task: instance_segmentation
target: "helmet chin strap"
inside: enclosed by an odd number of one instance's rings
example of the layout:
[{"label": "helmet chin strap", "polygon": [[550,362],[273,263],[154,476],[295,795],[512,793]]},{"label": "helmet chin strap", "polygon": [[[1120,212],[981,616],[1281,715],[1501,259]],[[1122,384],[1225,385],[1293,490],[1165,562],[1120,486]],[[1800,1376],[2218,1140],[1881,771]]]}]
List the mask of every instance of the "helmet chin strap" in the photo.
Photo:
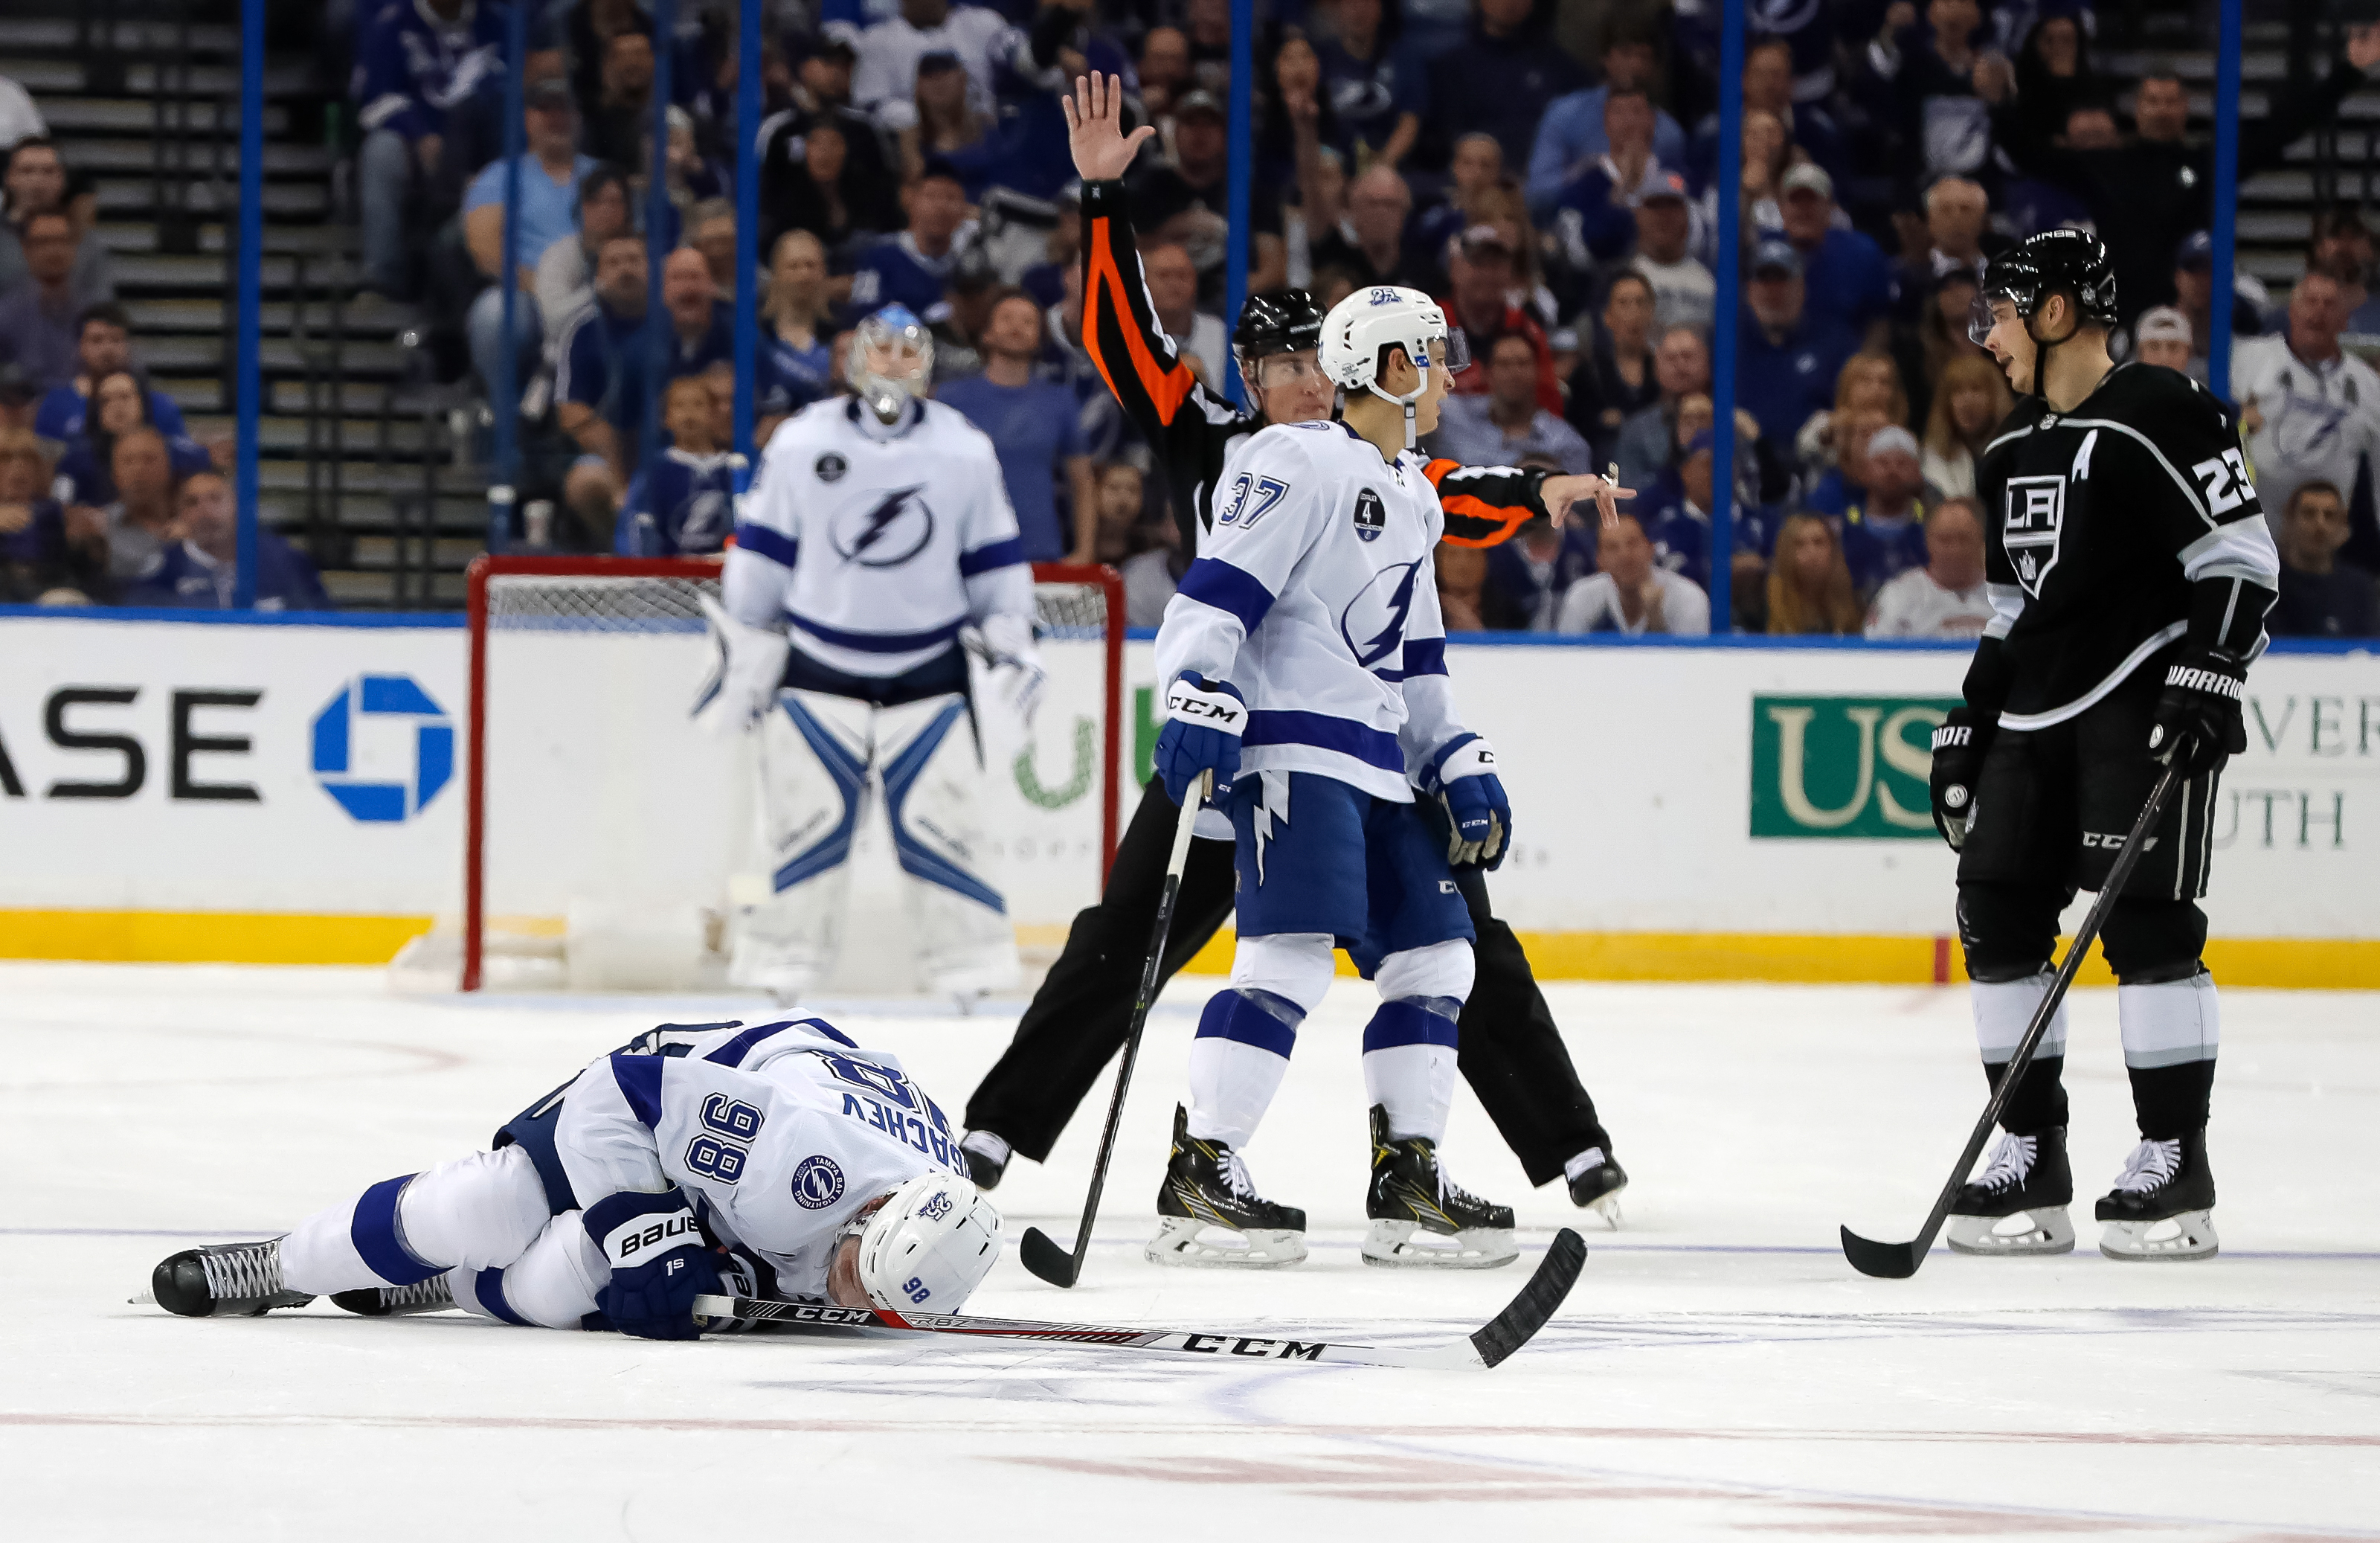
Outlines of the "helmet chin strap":
[{"label": "helmet chin strap", "polygon": [[1404,449],[1413,451],[1417,445],[1416,422],[1418,398],[1426,392],[1427,383],[1427,365],[1419,368],[1420,379],[1413,392],[1400,395],[1384,391],[1375,380],[1366,383],[1366,388],[1378,397],[1402,407],[1404,419]]},{"label": "helmet chin strap", "polygon": [[2054,340],[2042,338],[2034,329],[2034,316],[2028,315],[2023,320],[2026,335],[2037,345],[2034,367],[2034,394],[2047,399],[2046,378],[2050,353],[2053,348],[2073,339],[2080,332],[2079,319],[2065,334]]}]

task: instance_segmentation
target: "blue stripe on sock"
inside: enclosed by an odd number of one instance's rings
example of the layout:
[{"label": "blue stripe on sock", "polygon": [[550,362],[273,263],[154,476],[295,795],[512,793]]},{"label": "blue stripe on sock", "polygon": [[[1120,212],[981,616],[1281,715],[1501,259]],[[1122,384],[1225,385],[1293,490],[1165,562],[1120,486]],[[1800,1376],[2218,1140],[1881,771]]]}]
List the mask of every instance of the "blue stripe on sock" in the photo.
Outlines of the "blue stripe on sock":
[{"label": "blue stripe on sock", "polygon": [[1203,1010],[1196,1037],[1220,1038],[1245,1043],[1288,1059],[1295,1044],[1295,1027],[1267,1008],[1266,1002],[1281,1007],[1302,1018],[1303,1014],[1293,1004],[1273,993],[1235,989],[1210,996]]},{"label": "blue stripe on sock", "polygon": [[504,1270],[500,1269],[488,1269],[478,1271],[473,1280],[473,1292],[480,1306],[492,1316],[506,1323],[521,1327],[534,1327],[511,1308],[504,1295],[503,1286]]},{"label": "blue stripe on sock", "polygon": [[370,1187],[357,1202],[350,1226],[351,1240],[365,1265],[390,1285],[412,1285],[443,1272],[446,1267],[424,1263],[403,1245],[397,1230],[397,1203],[402,1191],[415,1175],[408,1174],[379,1183]]},{"label": "blue stripe on sock", "polygon": [[1456,1021],[1427,1010],[1411,1002],[1399,1001],[1382,1003],[1366,1027],[1362,1048],[1366,1051],[1416,1044],[1435,1044],[1457,1048],[1459,1033]]}]

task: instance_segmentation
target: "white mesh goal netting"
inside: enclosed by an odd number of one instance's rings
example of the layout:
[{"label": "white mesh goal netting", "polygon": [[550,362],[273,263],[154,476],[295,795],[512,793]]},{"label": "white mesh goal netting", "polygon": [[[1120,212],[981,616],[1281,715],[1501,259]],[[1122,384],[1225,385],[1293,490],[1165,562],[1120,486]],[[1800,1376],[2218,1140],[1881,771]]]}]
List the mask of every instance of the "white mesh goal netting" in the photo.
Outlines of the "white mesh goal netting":
[{"label": "white mesh goal netting", "polygon": [[[483,985],[531,989],[696,988],[720,985],[735,896],[761,882],[749,743],[711,739],[688,723],[688,708],[711,659],[701,598],[719,593],[715,569],[690,564],[682,575],[495,573],[485,589],[484,765],[468,769],[483,784]],[[991,855],[1027,960],[1049,956],[1075,910],[1096,899],[1104,862],[1102,801],[1115,796],[1103,755],[1109,697],[1108,591],[1097,582],[1043,578],[1036,583],[1037,630],[1050,681],[1027,747],[985,772]],[[898,887],[880,808],[871,804],[857,831],[841,988],[900,989],[907,975],[902,943]],[[463,952],[460,882],[454,913],[396,961],[398,983],[417,989],[453,989]]]}]

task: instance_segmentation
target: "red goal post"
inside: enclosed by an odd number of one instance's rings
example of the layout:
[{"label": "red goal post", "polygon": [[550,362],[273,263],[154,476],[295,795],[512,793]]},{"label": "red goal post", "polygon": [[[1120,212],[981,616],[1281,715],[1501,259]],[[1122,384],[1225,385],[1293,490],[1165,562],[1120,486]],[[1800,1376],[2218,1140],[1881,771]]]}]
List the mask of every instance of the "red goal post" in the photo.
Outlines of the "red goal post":
[{"label": "red goal post", "polygon": [[[656,559],[588,556],[487,554],[474,560],[468,573],[467,617],[469,635],[466,770],[467,803],[460,988],[480,990],[483,977],[489,803],[489,660],[491,633],[503,630],[516,610],[529,618],[526,624],[548,630],[604,632],[690,629],[701,623],[697,593],[716,591],[723,560],[714,557]],[[1120,834],[1123,716],[1124,593],[1120,573],[1105,565],[1034,564],[1037,632],[1079,639],[1094,633],[1102,649],[1098,785],[1101,794],[1100,880],[1111,866]]]}]

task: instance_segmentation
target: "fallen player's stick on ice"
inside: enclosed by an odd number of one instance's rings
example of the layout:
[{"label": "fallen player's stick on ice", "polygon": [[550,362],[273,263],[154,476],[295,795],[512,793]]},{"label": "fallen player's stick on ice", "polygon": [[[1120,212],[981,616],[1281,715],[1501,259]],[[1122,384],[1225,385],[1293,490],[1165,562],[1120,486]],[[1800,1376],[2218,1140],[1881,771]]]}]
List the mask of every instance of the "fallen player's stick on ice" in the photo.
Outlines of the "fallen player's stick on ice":
[{"label": "fallen player's stick on ice", "polygon": [[1051,1323],[948,1315],[899,1316],[889,1311],[710,1295],[698,1296],[693,1309],[698,1318],[733,1320],[759,1332],[803,1332],[855,1329],[877,1329],[1042,1344],[1053,1348],[1099,1347],[1348,1365],[1457,1368],[1494,1367],[1529,1342],[1562,1304],[1582,1270],[1588,1251],[1579,1233],[1567,1228],[1560,1231],[1529,1282],[1495,1319],[1459,1341],[1409,1349],[1377,1347],[1281,1336],[1259,1337],[1237,1331],[1211,1331]]}]

